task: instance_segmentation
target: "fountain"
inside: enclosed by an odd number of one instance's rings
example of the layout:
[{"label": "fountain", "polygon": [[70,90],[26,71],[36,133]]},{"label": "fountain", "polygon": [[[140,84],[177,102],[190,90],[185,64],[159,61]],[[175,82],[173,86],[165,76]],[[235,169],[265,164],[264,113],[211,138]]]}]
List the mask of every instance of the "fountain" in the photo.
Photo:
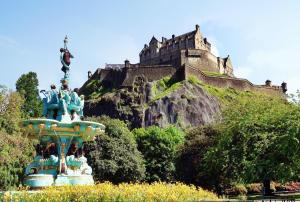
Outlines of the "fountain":
[{"label": "fountain", "polygon": [[24,184],[32,188],[38,188],[50,186],[71,185],[85,185],[94,183],[91,167],[87,164],[87,160],[84,156],[83,142],[92,140],[98,134],[104,131],[105,126],[99,123],[80,120],[83,116],[84,97],[78,95],[78,89],[70,90],[69,85],[70,60],[73,58],[67,47],[68,40],[66,36],[64,40],[64,48],[60,48],[61,56],[62,69],[64,76],[61,80],[61,87],[58,91],[55,85],[51,85],[50,91],[41,91],[45,97],[43,100],[43,114],[44,118],[31,119],[23,121],[22,125],[25,129],[30,137],[36,138],[40,141],[36,148],[36,155],[33,162],[26,166]]}]

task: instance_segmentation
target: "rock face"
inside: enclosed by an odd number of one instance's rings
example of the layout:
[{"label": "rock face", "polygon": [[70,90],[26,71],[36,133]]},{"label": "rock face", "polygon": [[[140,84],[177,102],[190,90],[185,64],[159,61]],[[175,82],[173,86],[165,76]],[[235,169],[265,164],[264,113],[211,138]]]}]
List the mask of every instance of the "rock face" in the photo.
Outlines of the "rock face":
[{"label": "rock face", "polygon": [[144,127],[156,125],[164,127],[170,124],[178,124],[184,127],[202,125],[213,122],[218,117],[220,110],[220,106],[219,101],[215,97],[208,94],[201,86],[192,84],[187,81],[183,81],[179,88],[160,98],[153,98],[150,92],[152,87],[151,83],[147,83],[139,92],[130,92],[124,89],[119,90],[113,93],[109,93],[104,95],[98,100],[91,102],[86,102],[85,111],[85,115],[90,116],[94,116],[107,115],[113,118],[117,118],[128,122],[131,128]]},{"label": "rock face", "polygon": [[158,125],[163,127],[169,124],[177,124],[175,123],[183,124],[183,126],[194,126],[207,124],[212,122],[216,117],[219,113],[220,107],[218,100],[214,97],[208,94],[199,86],[195,85],[185,82],[179,89],[168,95],[154,102],[153,104],[149,105],[149,108],[145,110],[144,123],[145,126]]}]

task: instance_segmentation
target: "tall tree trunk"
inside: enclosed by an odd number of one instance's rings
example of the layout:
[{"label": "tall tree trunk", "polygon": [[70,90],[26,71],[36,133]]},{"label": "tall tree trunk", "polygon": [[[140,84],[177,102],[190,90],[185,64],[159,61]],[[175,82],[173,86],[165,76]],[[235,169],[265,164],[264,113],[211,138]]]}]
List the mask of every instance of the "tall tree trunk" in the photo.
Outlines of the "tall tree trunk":
[{"label": "tall tree trunk", "polygon": [[268,196],[272,195],[271,189],[270,186],[270,180],[268,179],[264,179],[263,182],[263,194],[264,196]]}]

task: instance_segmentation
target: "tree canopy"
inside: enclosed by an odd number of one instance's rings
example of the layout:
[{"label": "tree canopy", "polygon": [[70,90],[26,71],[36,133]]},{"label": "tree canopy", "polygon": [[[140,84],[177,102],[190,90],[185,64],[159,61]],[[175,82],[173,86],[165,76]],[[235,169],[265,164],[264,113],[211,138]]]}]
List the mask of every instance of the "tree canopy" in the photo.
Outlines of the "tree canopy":
[{"label": "tree canopy", "polygon": [[152,126],[147,128],[134,129],[133,132],[135,136],[138,145],[138,149],[142,152],[145,162],[146,170],[146,180],[150,182],[157,181],[170,181],[174,180],[175,172],[176,171],[174,162],[178,146],[184,141],[184,133],[180,130],[174,126],[170,126],[164,129],[156,126]]},{"label": "tree canopy", "polygon": [[99,134],[94,142],[90,142],[85,145],[88,160],[93,169],[95,179],[99,181],[110,181],[114,183],[127,182],[133,182],[143,180],[145,173],[145,169],[141,153],[137,150],[137,146],[133,134],[129,130],[124,122],[116,119],[111,119],[107,117],[103,116],[104,117],[90,118],[87,120],[96,121],[102,123],[106,126],[104,134]]},{"label": "tree canopy", "polygon": [[37,74],[34,72],[29,72],[29,73],[21,75],[21,77],[17,80],[16,85],[17,92],[18,92],[24,97],[25,101],[22,107],[25,116],[36,117],[37,117],[41,116],[42,110],[42,103],[39,97],[39,92],[38,88],[39,84],[37,77]]}]

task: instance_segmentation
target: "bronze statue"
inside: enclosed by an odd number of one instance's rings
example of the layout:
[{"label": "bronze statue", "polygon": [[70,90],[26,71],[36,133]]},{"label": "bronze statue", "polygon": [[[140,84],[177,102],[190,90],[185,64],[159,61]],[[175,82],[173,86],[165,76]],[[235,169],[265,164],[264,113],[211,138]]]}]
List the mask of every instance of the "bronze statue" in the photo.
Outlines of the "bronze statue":
[{"label": "bronze statue", "polygon": [[65,74],[65,79],[68,79],[68,73],[70,69],[71,58],[75,58],[74,57],[70,52],[67,47],[68,40],[67,35],[64,40],[64,48],[62,48],[60,49],[61,55],[61,61],[62,65],[63,65],[61,69]]}]

